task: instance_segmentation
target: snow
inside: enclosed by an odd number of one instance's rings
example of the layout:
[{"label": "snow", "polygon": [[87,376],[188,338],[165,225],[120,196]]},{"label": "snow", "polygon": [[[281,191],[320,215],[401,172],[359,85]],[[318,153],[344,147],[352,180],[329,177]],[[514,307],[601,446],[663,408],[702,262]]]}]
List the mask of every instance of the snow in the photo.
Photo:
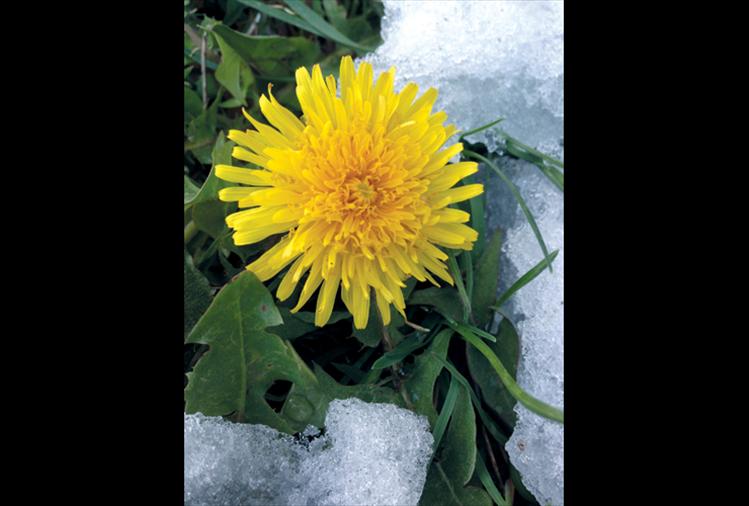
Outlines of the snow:
[{"label": "snow", "polygon": [[[383,45],[364,59],[372,63],[376,74],[396,66],[396,89],[413,80],[422,91],[434,86],[440,93],[434,110],[446,110],[450,121],[463,131],[483,125],[501,117],[506,119],[500,124],[507,133],[546,152],[558,152],[563,131],[563,1],[429,1],[384,1],[385,15],[382,21]],[[487,142],[490,150],[496,147],[490,130],[468,137],[470,142]]]},{"label": "snow", "polygon": [[[540,172],[536,167],[526,162],[516,161],[505,166],[526,200],[550,251],[560,249],[552,265],[553,273],[546,270],[515,294],[506,307],[521,337],[521,357],[517,378],[519,384],[535,397],[563,409],[564,375],[563,359],[564,345],[563,292],[564,269],[563,199],[561,193]],[[543,505],[563,506],[564,442],[564,429],[562,424],[538,416],[517,403],[515,410],[518,415],[514,432],[506,445],[506,449],[513,465],[520,471],[524,484]],[[500,292],[542,259],[543,255],[533,232],[519,209],[515,213],[499,212],[502,207],[489,201],[486,206],[489,222],[496,221],[507,230],[500,267]],[[488,192],[499,182],[494,177]]]},{"label": "snow", "polygon": [[310,425],[299,438],[282,434],[267,426],[232,423],[217,417],[206,417],[200,414],[185,415],[185,504],[189,506],[208,505],[346,505],[357,504],[400,505],[416,505],[421,495],[432,450],[433,439],[426,418],[390,404],[368,403],[352,398],[331,401],[326,417],[324,434]]}]

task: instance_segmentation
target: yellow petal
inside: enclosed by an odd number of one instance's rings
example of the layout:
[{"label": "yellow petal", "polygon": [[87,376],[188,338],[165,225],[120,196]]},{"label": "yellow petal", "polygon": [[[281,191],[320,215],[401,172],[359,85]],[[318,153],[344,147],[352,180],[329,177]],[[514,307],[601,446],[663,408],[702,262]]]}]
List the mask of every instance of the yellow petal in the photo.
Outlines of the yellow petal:
[{"label": "yellow petal", "polygon": [[354,327],[358,329],[363,329],[367,327],[369,315],[370,297],[364,297],[359,290],[353,290],[351,293],[352,307],[352,314],[354,321]]},{"label": "yellow petal", "polygon": [[304,129],[304,125],[287,109],[277,102],[273,96],[271,90],[271,86],[269,83],[268,92],[270,99],[269,101],[264,95],[260,97],[259,104],[261,111],[271,124],[280,130],[283,135],[290,139],[295,139],[301,135]]},{"label": "yellow petal", "polygon": [[239,183],[257,186],[270,186],[270,173],[266,171],[248,169],[226,165],[216,165],[215,169],[215,173],[218,178],[231,182]]},{"label": "yellow petal", "polygon": [[[378,309],[382,318],[382,323],[385,325],[389,325],[391,320],[390,304],[380,292],[381,291],[376,291],[376,301]],[[364,326],[360,328],[365,328]]]},{"label": "yellow petal", "polygon": [[452,187],[459,181],[468,176],[477,172],[478,170],[478,164],[474,162],[460,162],[445,166],[430,183],[429,190],[433,192],[442,191],[446,190]]},{"label": "yellow petal", "polygon": [[301,309],[320,285],[322,283],[323,279],[321,275],[321,262],[317,261],[312,263],[309,275],[304,285],[296,306],[290,312],[295,313]]},{"label": "yellow petal", "polygon": [[337,263],[334,269],[329,273],[329,277],[323,281],[323,285],[319,292],[317,302],[315,317],[315,326],[322,327],[327,323],[331,316],[336,296],[340,282],[341,272],[341,263]]},{"label": "yellow petal", "polygon": [[306,270],[303,266],[303,256],[300,256],[292,265],[288,272],[286,273],[277,290],[276,295],[279,300],[284,301],[292,294],[296,286],[301,275]]},{"label": "yellow petal", "polygon": [[441,192],[433,194],[433,198],[434,202],[432,206],[435,210],[446,206],[450,204],[467,200],[483,193],[483,184],[476,183],[457,187]]},{"label": "yellow petal", "polygon": [[228,202],[232,202],[241,200],[247,197],[252,193],[258,190],[258,188],[248,187],[231,187],[221,189],[218,194],[221,201]]}]

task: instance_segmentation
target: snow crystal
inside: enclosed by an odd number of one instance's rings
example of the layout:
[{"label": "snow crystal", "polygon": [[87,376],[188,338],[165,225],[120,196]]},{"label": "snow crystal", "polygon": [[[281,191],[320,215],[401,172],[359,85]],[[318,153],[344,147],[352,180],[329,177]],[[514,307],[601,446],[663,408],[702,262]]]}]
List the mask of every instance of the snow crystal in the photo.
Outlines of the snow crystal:
[{"label": "snow crystal", "polygon": [[184,438],[184,501],[187,506],[210,505],[285,504],[289,487],[298,487],[303,485],[298,476],[298,471],[304,452],[303,446],[295,444],[291,436],[281,434],[267,426],[229,423],[220,417],[206,417],[201,414],[185,415]]},{"label": "snow crystal", "polygon": [[[377,73],[396,67],[396,87],[413,80],[424,90],[432,85],[440,91],[435,110],[446,110],[449,120],[465,131],[502,117],[501,129],[523,142],[563,159],[563,1],[441,1],[419,2],[385,0],[382,34],[384,42],[375,52],[363,58],[372,63]],[[560,249],[551,273],[546,271],[516,294],[506,308],[517,323],[521,341],[521,356],[517,380],[526,390],[547,403],[563,408],[563,271],[563,195],[531,164],[502,158],[499,162],[527,201],[550,250]],[[537,416],[519,405],[517,425],[506,447],[526,486],[542,505],[563,506],[563,425]],[[505,230],[500,272],[500,293],[544,257],[520,209],[505,185],[482,164],[479,176],[486,186],[488,227]],[[470,142],[484,142],[491,152],[497,148],[496,133],[492,129],[467,137]]]},{"label": "snow crystal", "polygon": [[433,440],[426,418],[389,404],[368,403],[353,399],[331,401],[326,418],[324,435],[310,425],[303,433],[299,441],[265,426],[230,423],[218,417],[206,417],[200,414],[185,416],[185,505],[239,505],[250,504],[323,506],[362,504],[395,505],[416,505],[422,493],[432,449]]},{"label": "snow crystal", "polygon": [[[506,120],[499,125],[509,134],[544,151],[558,154],[563,130],[563,2],[559,1],[400,1],[385,0],[381,35],[384,41],[378,49],[363,59],[372,62],[376,75],[395,65],[397,89],[413,80],[424,90],[431,86],[439,90],[435,110],[446,110],[450,121],[465,131],[502,117]],[[491,130],[468,137],[470,142],[486,142],[491,152],[496,146]]]}]

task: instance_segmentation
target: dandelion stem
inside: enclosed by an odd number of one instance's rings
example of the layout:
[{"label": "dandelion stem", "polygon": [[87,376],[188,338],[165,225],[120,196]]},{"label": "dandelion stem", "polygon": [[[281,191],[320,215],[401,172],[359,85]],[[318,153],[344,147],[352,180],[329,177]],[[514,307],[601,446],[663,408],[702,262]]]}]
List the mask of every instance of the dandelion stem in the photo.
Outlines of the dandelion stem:
[{"label": "dandelion stem", "polygon": [[[408,408],[413,410],[413,404],[403,384],[400,380],[399,372],[400,370],[400,364],[397,362],[390,367],[394,386],[398,389]],[[394,347],[386,324],[385,325],[379,312],[377,312],[382,328],[382,333],[384,346],[387,352],[393,351]]]}]

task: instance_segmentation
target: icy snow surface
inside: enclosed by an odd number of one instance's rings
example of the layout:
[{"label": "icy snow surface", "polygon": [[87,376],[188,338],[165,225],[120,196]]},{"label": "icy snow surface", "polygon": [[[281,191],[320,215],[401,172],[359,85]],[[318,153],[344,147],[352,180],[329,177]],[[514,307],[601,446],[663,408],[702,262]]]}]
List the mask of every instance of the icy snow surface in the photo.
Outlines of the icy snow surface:
[{"label": "icy snow surface", "polygon": [[[509,163],[505,162],[504,167],[519,187],[535,218],[550,251],[559,248],[559,253],[552,265],[554,272],[545,271],[518,292],[507,306],[521,338],[521,358],[518,371],[518,383],[534,396],[556,407],[563,408],[564,377],[563,362],[563,284],[564,274],[563,199],[561,194],[540,172],[536,167],[521,161]],[[564,430],[562,424],[540,417],[518,404],[514,408],[518,415],[516,427],[505,448],[512,462],[522,475],[524,484],[534,495],[542,506],[549,503],[555,506],[563,506]],[[509,211],[512,198],[496,177],[487,181],[487,195],[503,195],[501,200],[487,200],[488,226],[494,220],[506,233],[500,267],[500,292],[506,288],[543,258],[538,242],[520,210]]]},{"label": "icy snow surface", "polygon": [[[500,128],[521,141],[557,157],[563,158],[563,1],[543,1],[411,2],[385,0],[382,34],[385,43],[365,59],[373,64],[376,75],[392,66],[396,67],[396,86],[401,87],[410,80],[416,82],[422,91],[431,86],[440,90],[435,110],[446,110],[449,120],[465,131],[503,116]],[[519,385],[546,402],[563,409],[563,283],[564,267],[562,194],[531,164],[502,158],[497,161],[522,193],[536,219],[550,251],[560,249],[551,273],[544,272],[515,295],[507,307],[521,334],[521,357],[518,375]],[[516,428],[506,447],[526,486],[543,505],[563,506],[563,425],[538,416],[517,405],[518,420]],[[489,175],[487,167],[482,166],[479,173],[486,186],[488,227],[503,229],[503,253],[500,270],[500,293],[542,258],[542,253],[531,230],[511,194],[495,175]],[[492,152],[497,146],[492,130],[468,137],[470,142],[484,142]]]},{"label": "icy snow surface", "polygon": [[331,401],[326,418],[324,435],[310,425],[299,440],[264,426],[226,422],[220,417],[206,417],[200,414],[185,415],[185,502],[187,506],[210,505],[340,505],[416,505],[422,493],[432,449],[433,440],[426,418],[389,404],[368,403],[353,398]]},{"label": "icy snow surface", "polygon": [[[396,90],[411,81],[418,83],[422,92],[431,86],[440,92],[434,109],[447,111],[448,119],[464,131],[503,117],[502,128],[511,135],[544,151],[557,151],[563,131],[563,2],[559,1],[414,1],[385,1],[385,15],[382,21],[382,46],[364,59],[372,63],[376,74],[396,66]],[[472,142],[487,142],[491,151],[495,145],[490,134],[481,133],[467,138]]]}]

